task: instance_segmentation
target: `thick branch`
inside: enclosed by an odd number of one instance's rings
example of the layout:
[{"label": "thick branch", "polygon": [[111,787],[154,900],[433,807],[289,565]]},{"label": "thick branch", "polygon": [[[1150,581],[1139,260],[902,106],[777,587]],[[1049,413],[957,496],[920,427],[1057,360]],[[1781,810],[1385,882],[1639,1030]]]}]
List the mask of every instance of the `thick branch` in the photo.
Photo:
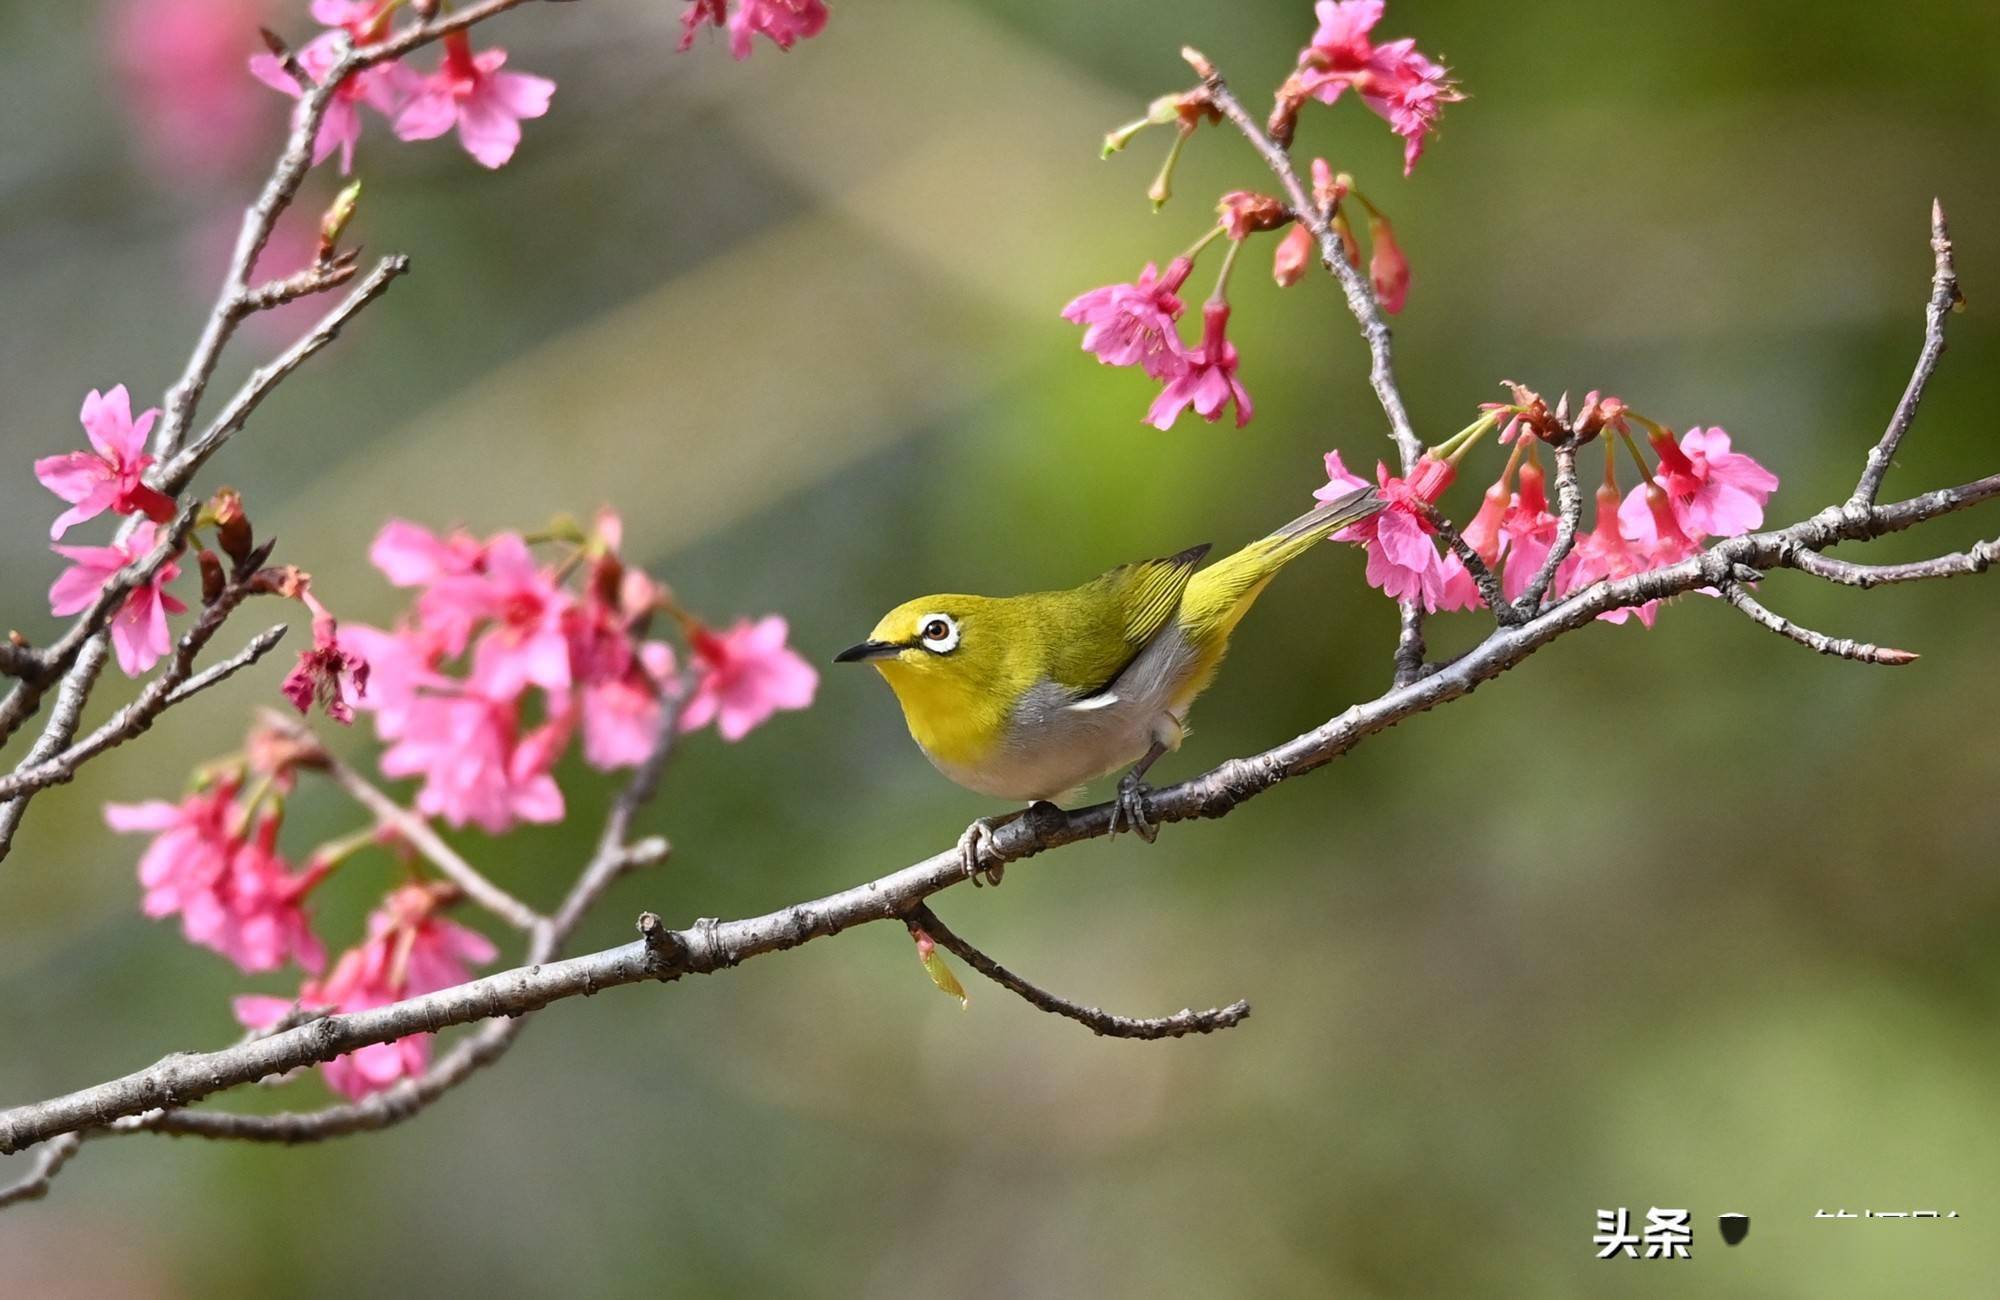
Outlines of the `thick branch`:
[{"label": "thick branch", "polygon": [[[714,972],[874,921],[902,920],[929,896],[967,879],[963,859],[956,847],[849,890],[758,916],[671,931],[648,913],[640,941],[582,957],[532,965],[370,1011],[332,1016],[258,1042],[207,1053],[175,1054],[140,1072],[57,1098],[0,1112],[0,1155],[61,1134],[166,1107],[175,1107],[264,1076],[324,1061],[373,1043],[478,1020],[524,1014],[555,1001],[625,984]],[[1157,823],[1218,818],[1274,786],[1330,763],[1376,733],[1461,696],[1504,673],[1559,636],[1590,624],[1600,613],[1728,583],[1737,566],[1777,567],[1788,552],[1880,537],[2000,496],[2000,474],[1869,510],[1830,508],[1788,528],[1729,538],[1679,564],[1583,589],[1519,626],[1498,629],[1450,665],[1359,705],[1291,741],[1152,794],[1149,807]],[[997,829],[982,852],[985,864],[1001,864],[1109,833],[1113,807],[1108,804],[1018,819]]]},{"label": "thick branch", "polygon": [[1935,257],[1931,296],[1927,305],[1924,338],[1914,372],[1878,444],[1870,450],[1864,470],[1848,503],[1852,507],[1870,506],[1877,500],[1882,484],[1902,440],[1914,420],[1927,385],[1945,349],[1945,321],[1950,312],[1962,303],[1945,215],[1940,202],[1933,199],[1930,242]]},{"label": "thick branch", "polygon": [[1169,1016],[1153,1018],[1124,1017],[1066,999],[1038,987],[1014,973],[953,932],[929,907],[920,904],[909,913],[908,920],[975,970],[1041,1010],[1076,1021],[1101,1036],[1140,1040],[1160,1040],[1230,1028],[1248,1017],[1252,1008],[1242,999],[1223,1007],[1198,1012],[1188,1008]]}]

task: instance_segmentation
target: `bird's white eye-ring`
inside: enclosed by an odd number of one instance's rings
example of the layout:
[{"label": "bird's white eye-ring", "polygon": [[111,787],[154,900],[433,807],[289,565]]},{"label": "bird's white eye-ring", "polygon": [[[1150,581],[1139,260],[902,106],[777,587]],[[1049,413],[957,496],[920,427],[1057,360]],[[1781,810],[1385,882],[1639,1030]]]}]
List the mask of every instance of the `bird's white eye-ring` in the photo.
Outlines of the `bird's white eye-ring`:
[{"label": "bird's white eye-ring", "polygon": [[934,653],[943,654],[949,653],[958,646],[960,638],[959,624],[950,616],[941,612],[924,615],[919,625],[919,639],[924,648]]}]

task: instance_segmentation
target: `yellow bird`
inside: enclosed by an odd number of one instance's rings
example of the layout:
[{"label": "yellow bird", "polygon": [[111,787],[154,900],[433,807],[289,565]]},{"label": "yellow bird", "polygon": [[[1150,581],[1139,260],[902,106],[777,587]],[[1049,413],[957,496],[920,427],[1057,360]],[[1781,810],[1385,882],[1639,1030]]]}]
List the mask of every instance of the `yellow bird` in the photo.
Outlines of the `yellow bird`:
[{"label": "yellow bird", "polygon": [[[998,598],[942,593],[906,602],[884,616],[866,640],[838,654],[835,662],[873,662],[900,701],[912,737],[942,774],[975,792],[1022,802],[1052,801],[1129,763],[1114,806],[1112,832],[1131,829],[1150,842],[1154,836],[1142,776],[1161,755],[1180,746],[1190,704],[1211,684],[1237,625],[1278,570],[1326,537],[1383,509],[1373,489],[1363,489],[1316,509],[1204,569],[1196,568],[1210,548],[1206,543],[1161,559],[1122,565],[1074,589]],[[974,821],[959,842],[970,875],[976,873],[982,843],[1013,815]]]}]

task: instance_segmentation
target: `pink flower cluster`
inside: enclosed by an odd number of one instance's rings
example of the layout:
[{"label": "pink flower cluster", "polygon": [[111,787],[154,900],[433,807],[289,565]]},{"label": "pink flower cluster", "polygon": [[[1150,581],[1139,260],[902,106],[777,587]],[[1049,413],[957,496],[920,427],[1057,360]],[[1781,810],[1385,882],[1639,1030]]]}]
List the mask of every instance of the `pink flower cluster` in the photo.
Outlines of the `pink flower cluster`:
[{"label": "pink flower cluster", "polygon": [[[35,460],[34,473],[42,484],[72,506],[55,519],[50,536],[60,539],[71,527],[108,511],[121,516],[144,515],[125,535],[104,546],[52,545],[51,549],[72,562],[50,587],[51,612],[62,617],[88,609],[117,572],[153,552],[160,537],[155,524],[174,518],[175,501],[145,482],[144,475],[155,459],[145,451],[148,434],[160,413],[156,407],[133,419],[127,388],[118,384],[106,395],[94,390],[84,399],[80,418],[92,449]],[[169,559],[146,583],[131,589],[114,614],[109,628],[120,669],[133,677],[147,671],[171,646],[167,614],[183,612],[185,605],[164,590],[179,574],[179,566]]]},{"label": "pink flower cluster", "polygon": [[1191,257],[1174,258],[1163,276],[1148,262],[1136,282],[1104,286],[1081,295],[1061,309],[1063,318],[1085,326],[1083,346],[1107,365],[1137,366],[1164,386],[1147,413],[1146,421],[1163,430],[1170,428],[1183,411],[1190,409],[1212,423],[1233,403],[1237,427],[1247,424],[1255,409],[1237,374],[1239,354],[1225,334],[1230,311],[1228,302],[1214,297],[1204,306],[1202,340],[1191,348],[1181,340],[1176,323],[1185,309],[1177,293],[1193,267]]},{"label": "pink flower cluster", "polygon": [[222,954],[246,972],[272,971],[292,961],[314,973],[323,966],[323,949],[311,930],[303,900],[330,868],[320,863],[295,874],[275,850],[281,814],[267,810],[251,824],[255,810],[238,801],[241,772],[224,776],[175,805],[156,800],[132,805],[106,804],[105,821],[114,831],[155,835],[138,865],[145,915],[157,918],[179,913],[187,941]]},{"label": "pink flower cluster", "polygon": [[706,26],[727,30],[732,57],[740,62],[752,54],[754,36],[763,35],[781,50],[788,50],[799,41],[818,35],[827,23],[828,11],[824,0],[736,0],[733,9],[728,0],[690,0],[681,18],[683,33],[677,47],[682,53],[691,48],[701,29]]},{"label": "pink flower cluster", "polygon": [[[519,822],[557,822],[566,806],[551,770],[580,730],[584,760],[603,771],[638,764],[649,751],[662,723],[666,700],[681,690],[672,647],[645,634],[656,611],[674,611],[663,588],[619,559],[620,521],[604,513],[579,565],[574,555],[540,563],[521,534],[505,531],[482,541],[460,530],[442,535],[396,520],[380,530],[370,558],[393,584],[418,590],[410,615],[393,631],[350,625],[339,640],[369,663],[368,692],[347,702],[374,717],[377,734],[391,745],[380,761],[385,775],[421,778],[418,811],[499,834]],[[718,634],[683,616],[694,660],[692,693],[679,711],[683,730],[715,722],[726,739],[736,740],[780,710],[806,707],[817,685],[817,672],[785,644],[788,627],[776,616]],[[569,571],[581,574],[581,590],[571,591],[563,579]]]},{"label": "pink flower cluster", "polygon": [[[308,979],[295,1000],[250,994],[236,998],[233,1007],[240,1023],[255,1030],[276,1025],[297,1006],[347,1013],[363,1011],[467,982],[471,967],[491,962],[498,951],[486,937],[437,914],[439,906],[452,896],[448,887],[412,883],[395,890],[369,919],[367,940],[342,954],[325,980]],[[332,1060],[321,1067],[328,1086],[352,1100],[386,1088],[403,1078],[420,1076],[428,1065],[432,1035],[419,1033],[386,1043],[372,1044]]]},{"label": "pink flower cluster", "polygon": [[[1557,568],[1550,590],[1558,600],[1595,584],[1673,565],[1697,553],[1706,538],[1735,535],[1762,526],[1764,505],[1780,481],[1752,457],[1732,450],[1729,437],[1721,428],[1693,429],[1680,441],[1656,425],[1650,439],[1660,467],[1621,499],[1610,458],[1624,439],[1636,461],[1640,452],[1626,430],[1624,403],[1590,394],[1585,409],[1606,411],[1606,477],[1596,496],[1596,520]],[[1416,601],[1431,612],[1476,608],[1485,603],[1477,585],[1456,554],[1442,546],[1427,515],[1455,476],[1454,462],[1491,426],[1481,422],[1448,458],[1429,452],[1406,479],[1378,464],[1376,488],[1388,505],[1381,513],[1334,536],[1367,548],[1367,581],[1395,599]],[[1519,600],[1548,560],[1559,524],[1549,507],[1544,473],[1533,457],[1531,423],[1524,415],[1508,426],[1518,437],[1513,455],[1460,536],[1496,576],[1505,599]],[[1335,450],[1324,458],[1328,481],[1314,496],[1329,502],[1368,484],[1347,469]],[[1607,612],[1599,617],[1620,624],[1633,614],[1650,627],[1656,616],[1656,601]]]},{"label": "pink flower cluster", "polygon": [[1384,0],[1319,0],[1315,7],[1319,24],[1311,41],[1299,56],[1299,67],[1280,96],[1310,97],[1332,105],[1350,88],[1405,141],[1405,175],[1413,168],[1445,105],[1464,97],[1448,79],[1448,69],[1417,51],[1410,37],[1377,44],[1369,36],[1384,14]]},{"label": "pink flower cluster", "polygon": [[[389,119],[397,138],[408,141],[436,138],[456,129],[461,146],[481,165],[496,169],[511,159],[522,137],[520,121],[545,115],[556,87],[548,78],[502,70],[509,56],[498,46],[475,52],[463,29],[443,37],[443,56],[436,70],[423,74],[395,59],[349,74],[339,85],[323,117],[314,142],[315,165],[338,151],[342,173],[352,171],[354,152],[363,130],[363,105]],[[293,57],[296,64],[315,84],[323,84],[339,61],[343,39],[359,47],[384,38],[398,0],[312,0],[312,17],[330,28],[300,48]],[[261,52],[250,59],[251,73],[270,87],[299,99],[303,94],[299,80],[279,55]]]}]

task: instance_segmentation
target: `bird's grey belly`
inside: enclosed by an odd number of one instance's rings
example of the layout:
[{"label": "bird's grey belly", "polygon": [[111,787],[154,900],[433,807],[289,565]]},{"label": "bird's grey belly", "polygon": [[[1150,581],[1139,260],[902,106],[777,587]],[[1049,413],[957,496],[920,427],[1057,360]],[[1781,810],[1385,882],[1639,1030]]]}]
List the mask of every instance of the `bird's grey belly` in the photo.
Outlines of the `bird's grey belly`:
[{"label": "bird's grey belly", "polygon": [[1178,628],[1170,625],[1102,693],[1079,700],[1074,691],[1047,680],[1030,689],[1015,707],[1006,738],[976,769],[934,760],[948,777],[978,792],[1013,801],[1056,800],[1077,787],[1137,762],[1156,741],[1170,749],[1179,746],[1182,722],[1171,713],[1171,701],[1192,670],[1194,657]]}]

